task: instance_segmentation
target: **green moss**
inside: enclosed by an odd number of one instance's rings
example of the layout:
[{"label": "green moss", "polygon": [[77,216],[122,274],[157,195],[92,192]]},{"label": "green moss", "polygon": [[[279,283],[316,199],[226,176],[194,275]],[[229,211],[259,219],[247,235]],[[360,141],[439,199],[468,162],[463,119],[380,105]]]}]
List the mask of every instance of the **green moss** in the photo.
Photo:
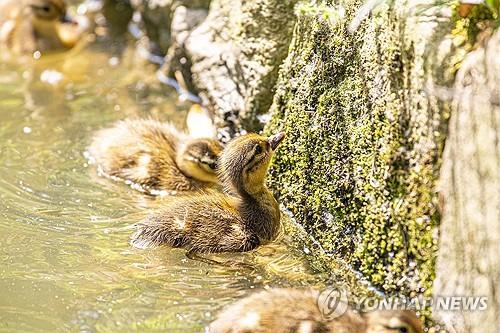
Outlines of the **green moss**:
[{"label": "green moss", "polygon": [[331,6],[324,4],[314,4],[307,2],[302,2],[295,7],[295,11],[297,16],[305,16],[316,17],[330,23],[335,26],[341,22],[345,15],[345,9],[341,6]]},{"label": "green moss", "polygon": [[437,228],[439,221],[437,191],[437,181],[448,116],[447,105],[425,91],[428,80],[443,86],[451,84],[455,49],[441,46],[452,27],[453,22],[440,22],[436,28],[407,17],[407,3],[395,0],[392,8],[379,9],[375,18],[366,20],[355,34],[349,34],[345,29],[361,2],[345,0],[343,4],[347,18],[339,24],[332,24],[317,14],[330,4],[322,1],[315,10],[313,5],[303,5],[296,11],[299,15],[289,55],[282,68],[272,109],[273,118],[266,128],[267,133],[283,130],[287,131],[287,139],[279,149],[271,168],[270,184],[279,195],[280,199],[327,252],[350,263],[375,285],[386,292],[407,295],[431,292],[437,246]]}]

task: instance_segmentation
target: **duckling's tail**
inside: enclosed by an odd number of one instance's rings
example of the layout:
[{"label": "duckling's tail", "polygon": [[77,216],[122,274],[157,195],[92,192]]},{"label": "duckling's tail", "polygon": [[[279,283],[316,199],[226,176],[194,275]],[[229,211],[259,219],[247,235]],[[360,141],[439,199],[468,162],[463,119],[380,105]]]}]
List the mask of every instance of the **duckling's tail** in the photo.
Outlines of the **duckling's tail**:
[{"label": "duckling's tail", "polygon": [[179,247],[176,241],[171,242],[169,239],[163,239],[162,234],[157,234],[160,230],[155,230],[148,228],[140,227],[131,237],[130,245],[139,249],[155,248],[165,244],[174,247]]},{"label": "duckling's tail", "polygon": [[159,245],[156,241],[142,237],[141,236],[142,230],[137,230],[131,237],[130,244],[134,247],[140,249],[154,248],[159,246]]},{"label": "duckling's tail", "polygon": [[153,248],[163,245],[167,245],[173,247],[182,247],[185,243],[185,239],[184,230],[174,223],[170,223],[168,218],[163,221],[161,214],[156,215],[152,215],[133,226],[138,230],[131,236],[130,244],[135,247],[140,249]]},{"label": "duckling's tail", "polygon": [[192,138],[217,138],[217,130],[210,115],[209,111],[198,104],[194,104],[190,109],[187,116],[186,121],[187,128],[189,133]]}]

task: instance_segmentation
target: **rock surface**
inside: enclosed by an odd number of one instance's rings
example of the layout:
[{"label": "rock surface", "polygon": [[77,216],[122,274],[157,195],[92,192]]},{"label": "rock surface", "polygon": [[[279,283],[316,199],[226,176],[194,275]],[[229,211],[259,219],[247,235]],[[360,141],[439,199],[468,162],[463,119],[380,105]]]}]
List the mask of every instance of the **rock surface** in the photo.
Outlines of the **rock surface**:
[{"label": "rock surface", "polygon": [[203,99],[216,116],[217,125],[231,135],[242,130],[259,128],[257,115],[267,112],[272,101],[279,65],[286,56],[295,20],[294,11],[295,0],[265,0],[243,1],[214,0],[211,4],[209,14],[205,21],[190,34],[185,43],[186,52],[192,64],[193,81]]},{"label": "rock surface", "polygon": [[[143,36],[147,38],[141,43],[146,44],[148,51],[155,55],[162,56],[166,54],[172,43],[172,33],[173,17],[175,10],[179,7],[185,7],[191,9],[207,11],[211,0],[102,0],[102,12],[107,22],[108,32],[113,39],[120,38],[129,31],[128,24],[133,20],[137,27],[136,37]],[[187,17],[188,21],[192,18]]]},{"label": "rock surface", "polygon": [[171,32],[172,34],[172,41],[165,58],[165,62],[160,70],[168,77],[173,77],[180,81],[184,89],[192,92],[197,90],[192,81],[192,76],[191,72],[192,62],[190,57],[186,50],[186,40],[195,28],[203,22],[208,15],[208,11],[202,8],[188,8],[184,6],[180,6],[175,9],[172,20]]},{"label": "rock surface", "polygon": [[443,200],[443,207],[440,246],[434,291],[436,295],[455,296],[478,296],[487,297],[487,308],[482,311],[445,311],[436,309],[436,313],[445,323],[449,332],[496,332],[500,326],[500,296],[497,290],[500,279],[500,257],[498,251],[500,240],[500,149],[499,141],[500,125],[500,34],[497,30],[486,46],[469,53],[457,76],[449,126],[449,133],[443,158],[444,162],[441,173],[441,193]]}]

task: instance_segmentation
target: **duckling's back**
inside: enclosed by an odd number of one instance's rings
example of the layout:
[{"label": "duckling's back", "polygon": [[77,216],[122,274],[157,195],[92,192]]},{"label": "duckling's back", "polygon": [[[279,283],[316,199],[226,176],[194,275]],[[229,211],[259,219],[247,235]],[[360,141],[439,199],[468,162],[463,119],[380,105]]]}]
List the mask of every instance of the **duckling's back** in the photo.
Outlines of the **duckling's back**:
[{"label": "duckling's back", "polygon": [[392,333],[396,332],[423,333],[422,325],[415,312],[410,310],[383,310],[364,313],[353,312],[344,302],[345,311],[337,316],[329,316],[328,311],[325,316],[323,312],[337,309],[322,309],[318,304],[319,292],[309,289],[304,289],[278,288],[255,293],[231,305],[219,314],[217,318],[208,328],[209,333],[232,333],[243,332],[262,333],[266,332],[279,333],[369,333]]},{"label": "duckling's back", "polygon": [[168,123],[164,123],[149,119],[121,120],[115,126],[98,132],[89,148],[89,152],[94,161],[105,175],[126,179],[147,188],[158,188],[170,190],[191,190],[199,187],[199,183],[183,174],[178,168],[175,161],[176,151],[179,141],[185,141],[187,136]]},{"label": "duckling's back", "polygon": [[327,320],[320,312],[316,303],[318,292],[311,290],[289,289],[274,289],[255,293],[250,296],[239,301],[225,309],[209,327],[207,332],[214,333],[234,333],[241,332],[264,333],[335,333],[339,332],[360,333],[365,332],[365,325],[361,317],[350,311],[334,321]]},{"label": "duckling's back", "polygon": [[170,198],[161,211],[154,213],[136,225],[138,230],[132,237],[132,245],[141,248],[163,245],[174,247],[182,247],[190,251],[201,253],[214,252],[242,252],[250,250],[259,245],[259,240],[256,234],[246,226],[236,209],[239,200],[213,190],[209,190],[179,197]]}]

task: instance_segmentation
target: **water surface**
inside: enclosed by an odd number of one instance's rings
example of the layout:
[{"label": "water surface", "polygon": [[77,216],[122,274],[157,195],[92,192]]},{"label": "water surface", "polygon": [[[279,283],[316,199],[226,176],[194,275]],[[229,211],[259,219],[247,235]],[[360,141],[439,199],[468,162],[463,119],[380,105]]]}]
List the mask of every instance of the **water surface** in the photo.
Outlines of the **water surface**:
[{"label": "water surface", "polygon": [[130,226],[162,202],[136,192],[125,185],[98,177],[93,167],[87,164],[83,154],[95,131],[125,117],[153,116],[182,125],[188,104],[179,101],[174,91],[157,83],[154,74],[155,68],[140,62],[130,49],[122,58],[107,53],[104,46],[92,46],[62,55],[45,56],[34,63],[0,63],[0,263],[0,332],[166,332],[200,332],[223,306],[250,293],[253,289],[274,286],[292,286],[321,283],[322,277],[309,268],[300,249],[290,247],[283,241],[246,254],[218,255],[217,259],[247,262],[245,270],[237,266],[217,266],[187,259],[183,250],[164,248],[149,250],[134,249],[129,244]]}]

